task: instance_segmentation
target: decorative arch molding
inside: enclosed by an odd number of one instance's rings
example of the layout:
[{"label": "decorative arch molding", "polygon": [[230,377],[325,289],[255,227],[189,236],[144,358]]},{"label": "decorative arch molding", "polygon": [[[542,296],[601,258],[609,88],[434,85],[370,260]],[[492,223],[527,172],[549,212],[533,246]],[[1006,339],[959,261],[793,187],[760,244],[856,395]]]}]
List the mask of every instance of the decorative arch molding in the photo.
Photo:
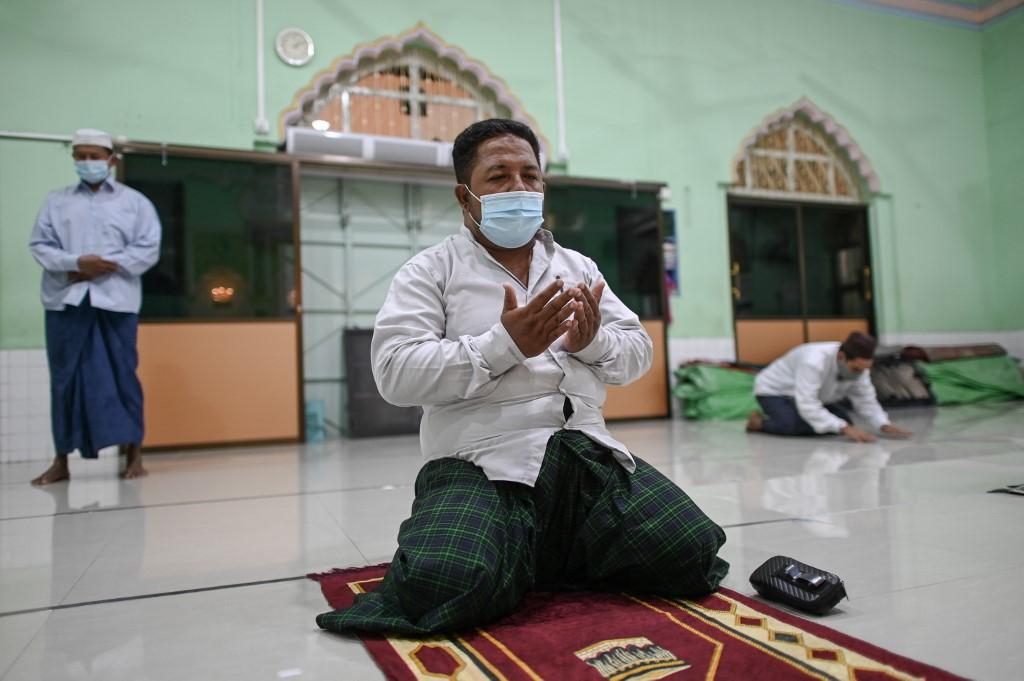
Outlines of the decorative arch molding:
[{"label": "decorative arch molding", "polygon": [[300,123],[304,115],[304,110],[349,72],[354,72],[364,63],[383,60],[389,52],[398,56],[411,47],[425,48],[447,62],[462,75],[469,76],[475,83],[478,90],[492,98],[497,106],[509,112],[507,117],[528,125],[536,133],[545,158],[550,158],[550,145],[546,137],[542,135],[535,120],[526,110],[505,81],[490,71],[485,64],[471,57],[458,47],[447,43],[423,23],[419,22],[413,27],[395,36],[385,36],[358,46],[351,53],[336,58],[331,65],[315,74],[309,82],[297,91],[289,105],[279,116],[278,131],[281,138],[285,137],[286,128]]},{"label": "decorative arch molding", "polygon": [[803,97],[791,106],[778,110],[767,117],[745,137],[731,163],[731,175],[734,185],[738,187],[746,186],[746,179],[740,175],[743,164],[760,140],[786,126],[797,122],[809,123],[825,138],[836,158],[861,186],[866,199],[871,194],[880,192],[880,181],[870,161],[848,132],[829,114],[823,111],[807,98]]}]

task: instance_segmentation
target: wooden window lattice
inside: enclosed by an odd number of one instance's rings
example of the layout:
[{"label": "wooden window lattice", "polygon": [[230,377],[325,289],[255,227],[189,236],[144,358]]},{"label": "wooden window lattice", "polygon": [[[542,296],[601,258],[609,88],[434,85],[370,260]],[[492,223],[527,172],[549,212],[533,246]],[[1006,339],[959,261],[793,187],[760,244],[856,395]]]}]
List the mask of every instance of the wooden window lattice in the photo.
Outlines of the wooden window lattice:
[{"label": "wooden window lattice", "polygon": [[807,123],[795,117],[776,125],[757,138],[736,164],[739,193],[772,196],[799,196],[849,202],[860,202],[861,196],[846,163],[836,152],[824,135]]},{"label": "wooden window lattice", "polygon": [[348,132],[447,142],[451,142],[459,132],[474,122],[496,116],[508,117],[511,113],[478,88],[472,79],[452,68],[435,54],[421,49],[389,54],[369,64],[360,64],[358,69],[344,73],[304,110],[301,125],[324,131]]}]

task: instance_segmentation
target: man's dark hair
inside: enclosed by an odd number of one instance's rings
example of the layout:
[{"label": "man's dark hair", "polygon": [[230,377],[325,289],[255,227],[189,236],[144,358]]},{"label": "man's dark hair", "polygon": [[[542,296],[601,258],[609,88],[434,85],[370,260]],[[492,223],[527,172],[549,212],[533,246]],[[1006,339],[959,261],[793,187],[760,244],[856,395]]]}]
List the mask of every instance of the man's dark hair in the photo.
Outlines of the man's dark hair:
[{"label": "man's dark hair", "polygon": [[452,152],[453,162],[457,181],[461,184],[469,184],[470,178],[476,158],[478,146],[489,139],[505,135],[512,135],[522,138],[530,144],[540,166],[540,147],[538,139],[531,129],[526,125],[517,121],[506,119],[489,119],[474,123],[462,131],[455,140]]},{"label": "man's dark hair", "polygon": [[871,336],[858,331],[853,331],[847,338],[840,347],[847,359],[873,359],[877,344],[875,339]]}]

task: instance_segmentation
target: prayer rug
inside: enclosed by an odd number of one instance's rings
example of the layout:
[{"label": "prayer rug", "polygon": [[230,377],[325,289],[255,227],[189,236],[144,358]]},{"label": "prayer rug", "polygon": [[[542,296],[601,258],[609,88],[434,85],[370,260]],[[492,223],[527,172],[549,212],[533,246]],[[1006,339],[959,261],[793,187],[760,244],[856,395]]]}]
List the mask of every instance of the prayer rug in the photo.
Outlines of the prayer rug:
[{"label": "prayer rug", "polygon": [[[803,619],[724,588],[695,601],[618,593],[578,592],[531,592],[516,613],[484,627],[451,635],[417,639],[364,635],[362,641],[387,678],[397,681],[436,679],[472,680],[651,681],[662,678],[740,680],[837,679],[867,681],[923,679],[941,681],[961,678]],[[347,607],[358,593],[372,590],[381,580],[388,566],[380,565],[308,575],[317,582],[332,609]]]}]

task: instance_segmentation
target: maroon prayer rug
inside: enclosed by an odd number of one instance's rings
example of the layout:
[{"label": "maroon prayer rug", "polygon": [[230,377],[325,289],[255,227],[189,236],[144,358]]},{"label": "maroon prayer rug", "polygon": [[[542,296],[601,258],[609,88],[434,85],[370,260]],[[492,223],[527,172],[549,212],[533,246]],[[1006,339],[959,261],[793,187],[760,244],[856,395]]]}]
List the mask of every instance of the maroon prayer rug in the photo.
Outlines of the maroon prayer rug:
[{"label": "maroon prayer rug", "polygon": [[[961,678],[793,615],[722,587],[718,592],[693,601],[616,593],[576,592],[532,592],[515,613],[488,626],[451,635],[420,639],[367,635],[360,638],[387,678],[402,681],[433,679],[479,679],[583,681],[651,681],[662,678],[740,680],[833,679],[867,681],[924,679],[942,681]],[[347,607],[358,593],[371,590],[382,580],[386,564],[313,575],[332,609]]]}]

